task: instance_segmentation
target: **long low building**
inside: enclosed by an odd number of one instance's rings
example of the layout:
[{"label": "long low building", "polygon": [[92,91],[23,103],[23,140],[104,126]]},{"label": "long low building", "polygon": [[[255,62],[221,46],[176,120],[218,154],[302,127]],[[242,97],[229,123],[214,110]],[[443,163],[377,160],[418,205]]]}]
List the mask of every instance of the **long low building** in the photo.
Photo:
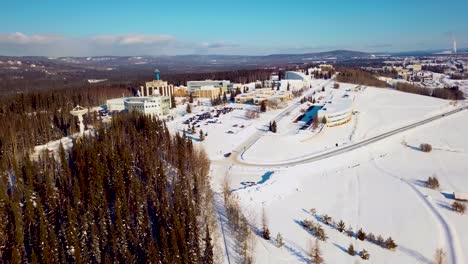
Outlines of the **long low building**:
[{"label": "long low building", "polygon": [[137,111],[149,115],[161,117],[169,114],[170,106],[170,97],[166,96],[162,96],[157,94],[153,94],[155,95],[144,97],[133,97],[125,98],[124,103],[126,110],[131,111]]},{"label": "long low building", "polygon": [[197,90],[203,89],[201,88],[205,86],[212,86],[216,88],[221,88],[225,89],[229,91],[233,89],[233,85],[230,81],[226,80],[205,80],[203,81],[189,81],[187,82],[188,92],[191,93]]},{"label": "long low building", "polygon": [[124,105],[125,98],[117,98],[113,99],[110,99],[106,101],[107,110],[112,111],[121,111],[125,110],[125,103]]},{"label": "long low building", "polygon": [[292,99],[292,93],[289,91],[281,91],[273,90],[269,88],[264,88],[260,89],[257,89],[254,91],[237,95],[235,98],[235,102],[238,103],[244,103],[251,102],[255,104],[260,104],[264,101],[272,100],[276,99],[282,102],[288,101]]},{"label": "long low building", "polygon": [[346,93],[339,97],[335,97],[327,101],[324,105],[321,110],[318,111],[318,117],[320,121],[325,117],[327,122],[327,126],[330,127],[336,126],[347,123],[351,120],[353,109],[353,104],[354,100],[349,96],[350,95]]}]

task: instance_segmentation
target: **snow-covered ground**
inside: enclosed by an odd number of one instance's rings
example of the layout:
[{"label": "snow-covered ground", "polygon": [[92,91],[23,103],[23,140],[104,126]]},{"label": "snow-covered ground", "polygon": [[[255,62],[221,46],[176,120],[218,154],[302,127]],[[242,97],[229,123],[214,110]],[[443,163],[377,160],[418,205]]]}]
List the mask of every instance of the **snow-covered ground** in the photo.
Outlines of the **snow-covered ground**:
[{"label": "snow-covered ground", "polygon": [[[265,208],[273,238],[279,231],[285,239],[285,247],[278,249],[273,244],[258,237],[256,247],[256,263],[304,263],[307,258],[307,248],[313,237],[297,223],[305,219],[315,220],[308,211],[314,207],[319,214],[327,214],[337,221],[341,219],[355,230],[360,229],[387,237],[391,236],[398,245],[397,251],[393,252],[374,245],[368,242],[356,240],[323,225],[329,238],[322,246],[326,263],[354,263],[360,257],[352,257],[345,252],[351,242],[357,251],[364,249],[369,250],[371,257],[368,263],[431,263],[436,248],[442,247],[447,251],[450,263],[467,263],[463,252],[468,252],[468,216],[454,213],[448,208],[453,201],[449,194],[454,191],[468,192],[468,179],[466,175],[468,142],[466,138],[468,131],[468,112],[464,111],[457,114],[386,139],[348,153],[313,163],[275,170],[263,183],[262,179],[271,169],[233,166],[228,169],[221,164],[213,164],[213,173],[215,182],[228,175],[248,217],[255,227],[260,228],[261,208]],[[437,176],[441,184],[440,190],[431,190],[421,186],[422,181],[433,175]],[[421,142],[431,143],[434,149],[431,153],[423,153],[417,148]],[[262,182],[254,186],[245,188],[241,183],[247,181]],[[407,141],[407,146],[403,145],[401,141]]]},{"label": "snow-covered ground", "polygon": [[[357,141],[372,137],[432,116],[438,113],[444,112],[454,107],[449,101],[400,92],[388,89],[369,87],[361,91],[349,92],[355,97],[354,106],[354,114],[351,121],[344,125],[326,128],[320,133],[316,135],[312,133],[285,134],[284,130],[287,126],[286,121],[291,126],[292,120],[285,119],[283,123],[279,125],[279,134],[268,134],[262,137],[242,155],[242,159],[249,162],[278,162],[313,155],[336,148],[336,143],[340,147]],[[342,84],[339,90],[331,89],[328,91],[337,94],[356,85]]]},{"label": "snow-covered ground", "polygon": [[[208,135],[202,143],[195,140],[196,144],[202,145],[210,158],[211,160],[223,159],[225,153],[233,152],[240,145],[255,133],[268,129],[266,125],[276,117],[282,113],[287,112],[278,124],[278,129],[284,131],[286,127],[295,133],[297,132],[297,125],[291,123],[300,112],[300,108],[305,108],[306,104],[301,105],[297,102],[301,99],[301,97],[289,102],[288,108],[280,109],[270,109],[265,113],[260,113],[259,118],[253,119],[249,119],[245,117],[246,110],[257,107],[252,105],[242,104],[227,104],[226,107],[233,107],[234,111],[221,115],[217,118],[209,119],[213,121],[217,119],[217,123],[209,123],[205,120],[198,123],[201,127],[197,127],[193,138],[198,139],[200,129]],[[174,121],[168,122],[168,126],[171,132],[181,132],[188,129],[188,125],[182,123],[187,119],[203,113],[212,111],[214,109],[221,109],[225,106],[218,106],[214,108],[206,105],[209,101],[205,100],[199,104],[195,101],[193,105],[191,114],[185,114],[186,105],[178,105],[177,109],[173,110]],[[324,80],[312,80],[312,89],[305,92],[312,94],[313,92],[321,89],[323,85],[331,86],[331,82]]]}]

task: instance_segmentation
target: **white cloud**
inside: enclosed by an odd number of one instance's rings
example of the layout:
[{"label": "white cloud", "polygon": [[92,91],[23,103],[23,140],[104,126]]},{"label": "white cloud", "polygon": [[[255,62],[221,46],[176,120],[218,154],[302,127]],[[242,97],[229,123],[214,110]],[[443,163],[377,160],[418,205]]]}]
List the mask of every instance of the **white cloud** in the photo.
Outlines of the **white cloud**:
[{"label": "white cloud", "polygon": [[232,44],[226,43],[223,41],[218,41],[216,42],[208,42],[202,43],[202,47],[205,48],[211,49],[224,48],[238,47],[240,46],[236,44]]},{"label": "white cloud", "polygon": [[162,45],[166,44],[170,42],[174,42],[176,40],[172,36],[164,35],[139,34],[138,34],[124,34],[120,35],[99,35],[90,38],[98,44],[105,45]]},{"label": "white cloud", "polygon": [[0,44],[16,44],[20,45],[33,44],[48,44],[58,40],[60,40],[61,37],[54,35],[27,35],[23,33],[19,32],[14,32],[16,33],[0,33]]},{"label": "white cloud", "polygon": [[191,54],[209,54],[214,52],[226,54],[247,53],[238,45],[222,41],[208,42],[203,43],[177,39],[173,36],[161,34],[140,34],[136,33],[122,34],[109,34],[82,36],[49,35],[45,34],[27,34],[19,32],[11,33],[0,33],[0,55],[8,55],[23,56],[27,55],[48,56],[88,56],[111,55],[131,56],[140,55],[168,55]]}]

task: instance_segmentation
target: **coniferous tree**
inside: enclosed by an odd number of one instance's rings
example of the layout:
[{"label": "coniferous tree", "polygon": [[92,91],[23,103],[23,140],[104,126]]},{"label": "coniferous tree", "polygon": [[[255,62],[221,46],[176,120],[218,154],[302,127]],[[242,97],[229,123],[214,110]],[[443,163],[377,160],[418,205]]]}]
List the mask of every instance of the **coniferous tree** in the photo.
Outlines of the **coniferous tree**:
[{"label": "coniferous tree", "polygon": [[[135,112],[123,115],[116,114],[106,128],[100,128],[95,135],[78,139],[69,152],[60,145],[57,158],[43,154],[38,160],[20,159],[12,169],[18,179],[10,189],[6,186],[4,178],[0,177],[0,232],[0,243],[11,245],[6,253],[0,255],[0,262],[37,263],[112,263],[119,262],[158,263],[201,263],[201,248],[198,241],[203,240],[197,230],[207,224],[196,217],[211,214],[198,204],[209,204],[208,163],[206,156],[195,151],[191,141],[178,135],[170,136],[164,123],[157,119],[149,118]],[[171,167],[171,179],[166,178],[165,170]],[[4,164],[0,162],[0,174],[4,171]]]},{"label": "coniferous tree", "polygon": [[200,129],[199,134],[199,139],[200,141],[204,141],[205,137],[205,136],[204,132]]},{"label": "coniferous tree", "polygon": [[176,108],[176,103],[174,95],[171,94],[170,100],[171,108]]},{"label": "coniferous tree", "polygon": [[446,264],[447,262],[446,258],[446,254],[444,250],[442,248],[438,248],[435,253],[434,256],[434,264]]},{"label": "coniferous tree", "polygon": [[355,252],[353,244],[350,244],[347,250],[348,254],[352,256],[356,255],[355,254]]},{"label": "coniferous tree", "polygon": [[311,263],[316,264],[320,264],[324,263],[324,259],[323,259],[321,250],[318,239],[316,239],[314,244],[312,244],[309,250],[309,255]]},{"label": "coniferous tree", "polygon": [[344,231],[346,227],[345,228],[345,224],[341,219],[338,223],[337,227],[338,231],[342,233],[343,231],[344,233]]},{"label": "coniferous tree", "polygon": [[267,108],[266,103],[265,101],[262,101],[260,105],[260,111],[262,112],[266,112]]},{"label": "coniferous tree", "polygon": [[360,228],[357,233],[357,238],[362,241],[364,241],[366,238],[366,233],[361,229],[363,228]]},{"label": "coniferous tree", "polygon": [[281,234],[282,233],[278,233],[276,237],[276,245],[279,249],[280,248],[284,245],[283,238]]},{"label": "coniferous tree", "polygon": [[214,263],[213,246],[211,243],[211,239],[209,231],[209,227],[207,227],[204,241],[205,243],[205,247],[203,255],[202,262],[204,264],[212,264]]},{"label": "coniferous tree", "polygon": [[396,244],[390,236],[385,242],[385,246],[387,249],[394,250],[397,246]]},{"label": "coniferous tree", "polygon": [[265,212],[264,208],[262,211],[262,237],[267,240],[270,240],[270,232],[269,230],[267,220],[268,222]]},{"label": "coniferous tree", "polygon": [[315,131],[319,126],[318,116],[316,116],[313,118],[312,127]]},{"label": "coniferous tree", "polygon": [[359,255],[362,259],[367,260],[370,258],[370,254],[364,249],[359,253]]}]

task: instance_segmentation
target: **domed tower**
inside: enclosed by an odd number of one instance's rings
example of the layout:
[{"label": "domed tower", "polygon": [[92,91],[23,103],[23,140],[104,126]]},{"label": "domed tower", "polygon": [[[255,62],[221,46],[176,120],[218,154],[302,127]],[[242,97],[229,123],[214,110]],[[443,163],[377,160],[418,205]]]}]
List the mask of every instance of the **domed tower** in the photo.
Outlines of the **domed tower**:
[{"label": "domed tower", "polygon": [[154,71],[156,80],[158,80],[159,82],[160,78],[160,70],[159,69],[155,69]]}]

